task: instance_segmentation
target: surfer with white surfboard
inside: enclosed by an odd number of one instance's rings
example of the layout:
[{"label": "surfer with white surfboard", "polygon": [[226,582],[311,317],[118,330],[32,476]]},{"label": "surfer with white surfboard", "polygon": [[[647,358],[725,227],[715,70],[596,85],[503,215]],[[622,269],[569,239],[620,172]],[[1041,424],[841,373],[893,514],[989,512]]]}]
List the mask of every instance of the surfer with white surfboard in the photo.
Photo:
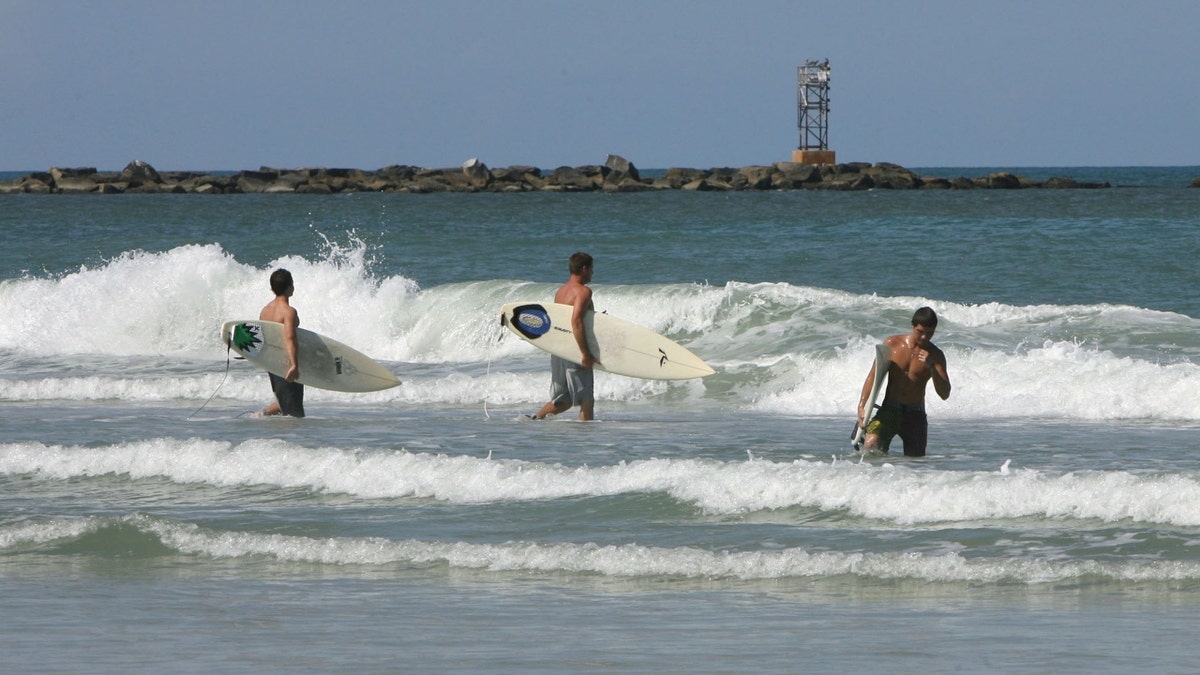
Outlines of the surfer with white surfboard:
[{"label": "surfer with white surfboard", "polygon": [[283,325],[283,344],[289,366],[283,376],[268,372],[276,399],[259,413],[264,416],[285,415],[301,418],[305,416],[303,405],[304,385],[295,381],[299,376],[299,368],[296,332],[299,324],[298,313],[290,304],[290,297],[295,293],[294,282],[290,271],[281,268],[274,271],[269,280],[275,298],[261,309],[259,320],[276,322]]},{"label": "surfer with white surfboard", "polygon": [[656,380],[680,380],[706,377],[717,372],[690,350],[671,339],[650,329],[611,315],[594,311],[591,289],[587,285],[594,275],[591,255],[579,252],[571,256],[569,262],[570,279],[558,289],[553,302],[530,300],[508,302],[501,307],[500,323],[521,339],[552,355],[552,380],[550,400],[536,414],[525,417],[537,419],[564,412],[576,405],[580,406],[580,420],[592,420],[594,415],[593,370],[599,370],[627,377]]},{"label": "surfer with white surfboard", "polygon": [[[925,456],[928,426],[924,406],[926,385],[932,380],[937,395],[944,400],[949,399],[951,388],[944,352],[931,342],[938,320],[933,308],[921,307],[912,315],[912,333],[891,336],[882,343],[889,354],[886,361],[881,358],[871,369],[864,383],[858,409],[858,426],[865,431],[863,451],[886,454],[893,436],[899,435],[903,441],[905,456]],[[873,400],[873,390],[877,390],[876,378],[877,370],[885,362],[887,370],[887,383],[883,400],[873,418],[869,417]]]},{"label": "surfer with white surfboard", "polygon": [[244,319],[227,321],[221,327],[221,339],[232,353],[269,373],[276,400],[254,416],[282,415],[304,417],[303,397],[305,386],[340,392],[374,392],[401,385],[400,381],[391,370],[368,356],[332,338],[299,327],[298,313],[289,303],[295,289],[291,274],[286,269],[278,269],[271,276],[271,286],[276,298],[262,309],[257,320]]},{"label": "surfer with white surfboard", "polygon": [[555,355],[551,355],[551,399],[532,417],[542,419],[549,415],[563,413],[577,404],[580,408],[579,419],[585,421],[594,420],[594,374],[592,366],[601,363],[592,352],[587,340],[584,323],[585,314],[594,311],[591,289],[587,286],[593,275],[593,257],[583,252],[576,252],[570,256],[568,263],[570,277],[555,293],[554,303],[572,306],[571,330],[581,356],[578,364]]}]

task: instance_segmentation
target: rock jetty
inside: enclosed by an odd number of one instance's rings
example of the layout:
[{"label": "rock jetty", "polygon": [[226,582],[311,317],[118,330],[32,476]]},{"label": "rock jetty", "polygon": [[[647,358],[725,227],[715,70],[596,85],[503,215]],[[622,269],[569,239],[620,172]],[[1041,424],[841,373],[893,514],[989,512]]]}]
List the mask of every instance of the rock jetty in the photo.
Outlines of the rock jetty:
[{"label": "rock jetty", "polygon": [[184,171],[160,172],[143,161],[133,161],[120,172],[100,172],[93,168],[52,168],[46,172],[34,172],[9,182],[0,182],[0,194],[28,193],[41,194],[194,193],[198,194],[279,193],[324,194],[356,192],[434,193],[439,192],[637,192],[663,190],[718,191],[925,189],[1052,189],[1109,188],[1109,183],[1079,182],[1066,177],[1037,181],[1004,172],[973,178],[924,176],[892,163],[849,163],[821,166],[787,162],[731,168],[671,168],[653,177],[643,177],[630,160],[611,154],[603,165],[563,166],[548,172],[528,165],[491,169],[477,159],[470,159],[459,167],[432,169],[397,164],[373,171],[332,168],[281,169],[268,167],[225,174]]}]

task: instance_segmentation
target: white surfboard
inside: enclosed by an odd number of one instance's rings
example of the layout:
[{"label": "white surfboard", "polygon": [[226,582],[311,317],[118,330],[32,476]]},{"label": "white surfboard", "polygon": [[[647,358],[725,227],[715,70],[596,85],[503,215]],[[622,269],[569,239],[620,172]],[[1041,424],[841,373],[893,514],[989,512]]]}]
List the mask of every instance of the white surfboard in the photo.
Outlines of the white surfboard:
[{"label": "white surfboard", "polygon": [[[889,370],[891,349],[883,343],[876,345],[874,373],[873,383],[867,399],[865,413],[866,417],[864,424],[869,423],[874,415],[874,410],[879,397],[883,391],[883,385]],[[865,428],[859,426],[856,419],[855,428],[851,436],[854,449],[860,451],[866,434]]]},{"label": "white surfboard", "polygon": [[[305,329],[297,328],[297,356],[300,374],[297,381],[307,386],[336,391],[361,393],[384,390],[401,384],[390,370],[362,353],[335,340]],[[280,376],[286,375],[288,360],[283,345],[283,323],[258,320],[226,321],[221,330],[222,341],[232,350],[259,368]]]},{"label": "white surfboard", "polygon": [[[636,378],[668,380],[698,378],[716,373],[703,360],[679,344],[649,329],[609,315],[589,311],[583,320],[590,349],[600,362],[595,369]],[[528,302],[513,302],[502,306],[502,323],[523,339],[546,352],[576,363],[580,361],[580,352],[570,325],[574,307],[564,304]]]}]

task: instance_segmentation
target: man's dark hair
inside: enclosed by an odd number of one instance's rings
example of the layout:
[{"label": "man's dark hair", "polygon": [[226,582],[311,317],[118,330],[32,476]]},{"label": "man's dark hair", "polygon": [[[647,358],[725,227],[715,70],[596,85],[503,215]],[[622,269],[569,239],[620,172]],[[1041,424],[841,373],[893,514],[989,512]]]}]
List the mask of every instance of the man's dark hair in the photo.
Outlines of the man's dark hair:
[{"label": "man's dark hair", "polygon": [[286,294],[289,289],[294,285],[291,273],[286,269],[280,268],[273,272],[270,277],[270,285],[273,292],[277,296]]},{"label": "man's dark hair", "polygon": [[570,256],[569,263],[569,272],[573,275],[581,273],[583,269],[592,267],[593,263],[593,258],[589,254],[582,252],[576,252]]},{"label": "man's dark hair", "polygon": [[912,318],[912,326],[920,325],[929,328],[936,328],[938,323],[938,318],[935,312],[932,308],[927,306],[917,309]]}]

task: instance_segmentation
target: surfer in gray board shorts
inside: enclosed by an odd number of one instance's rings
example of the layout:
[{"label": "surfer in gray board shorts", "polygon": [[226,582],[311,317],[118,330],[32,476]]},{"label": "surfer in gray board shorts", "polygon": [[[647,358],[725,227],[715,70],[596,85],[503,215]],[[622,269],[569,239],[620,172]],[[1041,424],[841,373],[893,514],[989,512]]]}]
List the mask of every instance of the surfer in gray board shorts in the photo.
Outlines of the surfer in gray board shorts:
[{"label": "surfer in gray board shorts", "polygon": [[571,278],[556,291],[554,302],[573,306],[571,325],[573,334],[581,354],[581,362],[577,364],[556,356],[551,356],[551,373],[552,377],[550,399],[532,418],[543,419],[548,415],[559,414],[568,410],[576,404],[580,407],[579,420],[594,420],[594,377],[592,366],[599,362],[591,352],[586,339],[583,320],[586,313],[594,310],[592,299],[592,291],[587,285],[593,277],[593,259],[588,253],[576,252],[569,257],[568,267]]},{"label": "surfer in gray board shorts", "polygon": [[925,387],[932,380],[937,395],[944,400],[949,398],[951,391],[944,352],[931,342],[939,319],[932,308],[922,306],[912,316],[912,333],[891,336],[883,341],[891,351],[884,399],[873,419],[868,418],[871,411],[865,410],[874,379],[875,367],[871,369],[864,384],[858,408],[859,424],[865,429],[864,450],[887,454],[891,439],[898,434],[904,443],[904,456],[918,456],[926,455],[928,427],[924,406]]},{"label": "surfer in gray board shorts", "polygon": [[270,286],[276,298],[261,309],[259,320],[281,323],[284,327],[284,350],[288,357],[290,365],[285,375],[281,377],[273,373],[269,373],[272,390],[276,399],[261,411],[260,416],[285,415],[301,418],[305,416],[303,405],[304,385],[295,381],[299,375],[296,332],[299,322],[297,311],[290,304],[290,299],[295,290],[292,275],[288,270],[281,268],[274,271],[270,278]]}]

